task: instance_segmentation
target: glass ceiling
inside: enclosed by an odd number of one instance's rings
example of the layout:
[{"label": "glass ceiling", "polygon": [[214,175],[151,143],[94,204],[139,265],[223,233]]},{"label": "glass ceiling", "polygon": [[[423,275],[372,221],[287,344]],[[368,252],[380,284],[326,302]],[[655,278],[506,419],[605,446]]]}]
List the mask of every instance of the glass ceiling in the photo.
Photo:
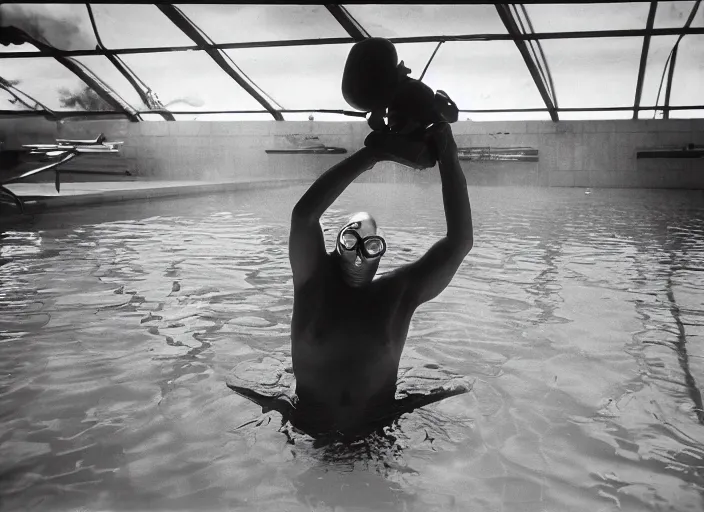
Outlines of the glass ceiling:
[{"label": "glass ceiling", "polygon": [[364,120],[365,113],[354,111],[341,96],[341,79],[347,55],[355,42],[367,37],[391,38],[411,74],[433,88],[445,90],[461,109],[460,119],[606,119],[704,117],[704,10],[699,1],[658,1],[654,2],[620,2],[442,5],[385,5],[119,4],[0,4],[0,116],[41,115],[49,117],[122,115],[134,120],[238,119],[331,120]]}]

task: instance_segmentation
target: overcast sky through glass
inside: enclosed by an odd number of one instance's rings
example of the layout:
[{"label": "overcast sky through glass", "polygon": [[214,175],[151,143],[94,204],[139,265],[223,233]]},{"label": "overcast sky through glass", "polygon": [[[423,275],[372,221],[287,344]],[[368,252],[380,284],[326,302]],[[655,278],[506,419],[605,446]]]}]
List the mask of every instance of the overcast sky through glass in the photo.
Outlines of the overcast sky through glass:
[{"label": "overcast sky through glass", "polygon": [[[442,44],[423,79],[431,88],[445,90],[463,110],[546,108],[545,104],[516,44],[510,40],[487,41],[449,41]],[[541,47],[554,88],[556,104],[563,108],[629,107],[633,106],[643,43],[643,35],[624,37],[556,39],[541,40]],[[222,53],[276,109],[350,109],[339,90],[345,61],[352,44],[336,44],[224,49]],[[156,94],[163,105],[174,111],[263,110],[262,105],[243,89],[204,51],[130,53],[119,56],[144,86]],[[323,5],[186,5],[176,6],[215,44],[327,38],[349,38],[349,34]],[[393,38],[508,33],[494,5],[350,5],[345,8],[371,36]],[[153,5],[91,4],[102,44],[109,49],[195,46],[193,41]],[[62,50],[93,50],[98,45],[85,4],[0,4],[0,25],[19,27],[37,40]],[[649,2],[636,3],[527,5],[519,21],[536,32],[612,30],[644,30],[650,6]],[[51,109],[62,110],[61,91],[77,91],[86,85],[71,71],[51,57],[0,58],[0,77]],[[704,69],[704,35],[689,34],[680,42],[670,100],[672,106],[702,105]],[[642,90],[641,106],[663,105],[665,85],[657,98],[668,55],[677,41],[677,35],[652,36]],[[102,55],[76,56],[78,62],[138,111],[147,108],[132,84]],[[396,44],[399,56],[418,78],[436,48],[436,41]],[[654,28],[682,28],[695,2],[659,2]],[[461,119],[549,119],[547,112],[516,112],[512,113],[461,113]],[[630,112],[573,112],[561,117],[575,119],[630,117]],[[0,46],[0,56],[9,52],[36,52],[34,45]],[[1,92],[2,110],[28,108]],[[698,10],[691,27],[704,27],[704,9]],[[286,119],[308,119],[308,113],[284,115]],[[692,110],[686,116],[703,117],[704,111]],[[337,117],[315,114],[318,119]],[[186,118],[205,118],[194,114]],[[342,120],[356,119],[337,115]]]}]

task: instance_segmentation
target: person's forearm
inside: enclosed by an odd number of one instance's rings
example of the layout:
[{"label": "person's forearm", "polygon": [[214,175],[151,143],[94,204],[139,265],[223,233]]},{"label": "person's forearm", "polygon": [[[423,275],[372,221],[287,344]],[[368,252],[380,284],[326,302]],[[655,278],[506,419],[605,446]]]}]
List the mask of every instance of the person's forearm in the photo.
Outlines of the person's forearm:
[{"label": "person's forearm", "polygon": [[365,171],[370,169],[377,163],[378,159],[373,151],[365,147],[359,150],[321,175],[299,200],[294,209],[300,215],[309,216],[319,219],[322,215],[354,180]]},{"label": "person's forearm", "polygon": [[473,229],[471,211],[466,180],[459,161],[456,147],[454,144],[440,153],[438,160],[442,184],[442,191],[447,227],[447,237],[463,243],[473,244]]}]

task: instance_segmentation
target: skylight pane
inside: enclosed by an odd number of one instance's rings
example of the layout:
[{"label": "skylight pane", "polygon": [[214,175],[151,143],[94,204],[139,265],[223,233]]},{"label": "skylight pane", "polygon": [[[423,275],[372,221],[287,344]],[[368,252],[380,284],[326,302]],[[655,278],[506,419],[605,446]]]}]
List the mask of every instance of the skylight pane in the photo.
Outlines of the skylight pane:
[{"label": "skylight pane", "polygon": [[58,63],[54,58],[46,57],[35,57],[18,59],[2,59],[2,77],[7,80],[19,80],[18,88],[53,110],[113,110],[79,78],[65,67]]},{"label": "skylight pane", "polygon": [[239,4],[186,4],[178,6],[198,27],[217,43],[232,43],[262,41],[331,38],[348,38],[349,34],[344,29],[323,5],[261,5]]},{"label": "skylight pane", "polygon": [[[399,62],[404,60],[404,65],[411,70],[409,77],[419,79],[422,73],[438,43],[433,42],[431,43],[399,43],[395,44]],[[433,66],[438,55],[437,53],[430,66]],[[447,43],[442,43],[441,48]],[[424,76],[424,83],[426,81]]]},{"label": "skylight pane", "polygon": [[[306,46],[238,49],[225,51],[242,70],[260,87],[279,104],[288,109],[352,109],[342,97],[341,86],[345,63],[352,44],[337,44],[335,45],[312,45]],[[418,77],[435,48],[435,43],[396,44],[399,57],[413,71],[411,76]]]},{"label": "skylight pane", "polygon": [[548,112],[509,112],[487,113],[469,113],[461,112],[459,118],[460,121],[473,121],[477,122],[488,121],[505,121],[528,120],[539,120],[550,121],[551,118]]},{"label": "skylight pane", "polygon": [[[670,110],[669,115],[670,118],[704,118],[704,109],[684,109],[680,110]],[[639,112],[639,119],[663,119],[663,110],[652,111],[654,110],[645,110]],[[653,115],[656,111],[656,116]]]},{"label": "skylight pane", "polygon": [[[34,39],[61,50],[82,50],[95,48],[96,41],[85,4],[20,4],[6,3],[0,5],[0,26],[14,26],[21,29]],[[28,51],[14,49],[10,51]]]},{"label": "skylight pane", "polygon": [[657,111],[653,110],[641,110],[643,111],[639,111],[638,118],[639,119],[643,120],[654,119],[662,119],[663,115],[662,111],[658,110]]},{"label": "skylight pane", "polygon": [[163,122],[164,120],[163,116],[162,116],[158,114],[140,114],[142,121],[156,121]]},{"label": "skylight pane", "polygon": [[[645,107],[650,106],[655,106],[658,95],[658,90],[662,81],[658,105],[663,105],[664,101],[667,79],[667,59],[679,36],[651,36],[645,72],[640,105]],[[665,71],[664,78],[662,72]]]},{"label": "skylight pane", "polygon": [[672,83],[670,105],[678,105],[687,106],[704,104],[704,35],[687,35],[681,41],[678,48],[675,70]]},{"label": "skylight pane", "polygon": [[596,111],[574,112],[560,112],[559,115],[560,120],[598,120],[621,119],[631,119],[633,115],[632,110],[626,110],[624,111]]},{"label": "skylight pane", "polygon": [[[682,28],[685,24],[690,14],[695,3],[694,1],[659,1],[654,22],[654,28]],[[700,5],[691,26],[694,27],[704,27],[704,6]]]},{"label": "skylight pane", "polygon": [[506,29],[493,5],[421,5],[409,4],[389,5],[385,4],[369,5],[346,5],[345,7],[350,13],[372,36],[388,38],[401,37],[426,36],[458,35],[496,33],[507,34]]},{"label": "skylight pane", "polygon": [[674,110],[670,111],[670,118],[704,118],[704,109],[692,109],[688,110]]},{"label": "skylight pane", "polygon": [[39,51],[36,46],[28,43],[24,43],[19,45],[11,44],[6,46],[4,45],[0,45],[0,54],[4,53],[27,52],[34,52],[38,53]]},{"label": "skylight pane", "polygon": [[[16,93],[16,97],[12,94],[4,89],[0,89],[0,110],[22,111],[23,110],[33,110],[34,103],[27,99],[22,94]],[[18,96],[20,100],[17,99]]]},{"label": "skylight pane", "polygon": [[460,109],[503,109],[544,107],[545,105],[519,52],[512,41],[497,41],[483,42],[474,41],[470,42],[448,42],[443,44],[429,68],[423,81],[435,90],[442,89],[453,99]]},{"label": "skylight pane", "polygon": [[[675,72],[672,83],[670,105],[699,105],[703,103],[704,99],[702,84],[704,80],[704,69],[701,64],[704,60],[704,35],[687,35],[680,42],[676,61]],[[657,105],[664,105],[669,69],[668,58],[679,36],[658,36],[651,39],[642,95],[641,106],[655,106],[659,88],[660,94]]]},{"label": "skylight pane", "polygon": [[346,109],[350,108],[344,100],[341,91],[341,83],[345,61],[352,45],[339,45],[243,49],[229,50],[225,51],[242,70],[262,89],[284,108],[291,109],[319,108],[324,109]]},{"label": "skylight pane", "polygon": [[559,106],[568,108],[629,106],[633,105],[643,37],[618,37],[616,38],[596,38],[553,40],[543,40],[542,44],[553,79]]},{"label": "skylight pane", "polygon": [[174,117],[176,121],[191,121],[195,120],[200,121],[270,121],[275,122],[272,115],[268,113],[236,113],[214,114],[200,114],[195,113],[191,114],[175,114]]},{"label": "skylight pane", "polygon": [[165,107],[177,111],[214,110],[259,110],[263,107],[227,74],[203,51],[139,54],[129,54],[121,56],[129,67],[155,92]]},{"label": "skylight pane", "polygon": [[145,110],[147,107],[142,101],[137,91],[107,58],[102,56],[87,56],[75,58],[93,72],[93,74],[113,90],[125,101],[130,105],[138,110]]},{"label": "skylight pane", "polygon": [[93,3],[92,7],[101,39],[105,46],[112,49],[123,48],[173,46],[187,46],[194,45],[193,41],[188,37],[155,6],[150,4],[97,4]]},{"label": "skylight pane", "polygon": [[366,119],[361,117],[347,116],[343,114],[326,113],[316,112],[311,112],[307,113],[282,113],[286,121],[308,121],[310,116],[313,116],[313,121],[327,121],[350,122],[361,122],[366,123]]},{"label": "skylight pane", "polygon": [[535,32],[559,32],[609,30],[645,29],[649,7],[649,3],[614,3],[584,4],[567,3],[563,4],[537,4],[525,5]]}]

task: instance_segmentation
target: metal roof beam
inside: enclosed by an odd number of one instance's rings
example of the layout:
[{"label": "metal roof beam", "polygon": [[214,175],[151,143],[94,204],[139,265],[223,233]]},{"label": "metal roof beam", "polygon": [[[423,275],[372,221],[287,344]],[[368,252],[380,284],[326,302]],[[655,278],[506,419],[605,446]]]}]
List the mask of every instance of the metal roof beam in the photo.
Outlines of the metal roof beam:
[{"label": "metal roof beam", "polygon": [[[136,81],[130,72],[127,71],[121,60],[114,55],[115,54],[103,46],[90,2],[85,4],[88,12],[89,17],[99,49],[103,51],[105,56],[132,86],[135,90],[144,104],[146,106],[150,106],[149,98]],[[168,121],[173,121],[176,119],[165,109],[161,116]]]},{"label": "metal roof beam", "polygon": [[[118,57],[108,52],[106,56],[110,61],[135,89],[143,102],[146,106],[150,106],[150,102],[147,95],[136,82],[133,76],[127,71]],[[167,121],[175,121],[175,119],[170,111],[164,107],[163,109],[159,110],[160,115]]]},{"label": "metal roof beam", "polygon": [[121,102],[121,101],[113,96],[111,92],[104,88],[100,82],[88,73],[78,64],[69,57],[64,57],[56,56],[56,60],[72,72],[93,90],[108,104],[117,111],[123,113],[128,117],[130,121],[135,122],[139,121],[138,115]]},{"label": "metal roof beam", "polygon": [[[608,107],[559,107],[555,109],[559,112],[595,112],[602,111],[606,112],[613,111],[629,111],[633,110],[633,106],[628,106],[614,107],[610,106]],[[543,106],[538,108],[497,109],[460,109],[459,112],[478,113],[507,113],[530,112],[546,112],[549,110]],[[669,110],[704,110],[704,105],[690,105],[688,106],[670,106]],[[663,106],[641,106],[639,110],[662,110]]]},{"label": "metal roof beam", "polygon": [[11,44],[20,44],[26,42],[33,45],[39,50],[41,55],[51,55],[55,60],[73,73],[100,97],[106,103],[116,111],[126,116],[132,121],[139,121],[137,113],[130,106],[125,104],[110,91],[104,87],[98,80],[89,73],[76,61],[72,57],[59,54],[54,52],[52,47],[35,39],[24,31],[14,26],[2,27],[3,39],[8,41]]},{"label": "metal roof beam", "polygon": [[[170,111],[176,115],[225,114],[268,114],[267,110],[240,110],[196,111]],[[548,112],[548,108],[540,107],[538,108],[506,109],[460,109],[459,112],[468,113],[512,113],[535,112]],[[633,105],[618,107],[608,107],[562,108],[555,108],[559,112],[592,112],[629,111],[633,110]],[[53,114],[59,118],[78,116],[117,116],[123,114],[113,111],[58,111]],[[352,111],[316,109],[299,109],[291,110],[283,109],[282,113],[333,113],[357,117],[363,117],[363,113]],[[7,110],[0,110],[0,116],[21,117],[44,115],[43,111],[37,111],[27,110],[23,111]],[[668,110],[704,110],[704,105],[685,105],[683,106],[670,106]],[[663,106],[642,106],[639,110],[662,110]],[[139,114],[159,114],[160,110],[142,110]]]},{"label": "metal roof beam", "polygon": [[[57,118],[56,113],[44,104],[1,77],[0,78],[0,89],[4,90],[15,98],[19,102],[26,106],[31,111],[43,115],[50,120],[56,120]],[[34,108],[17,94],[18,93],[35,103]],[[40,110],[35,107],[41,107],[41,110]]]},{"label": "metal roof beam", "polygon": [[[643,28],[636,30],[614,30],[567,32],[549,32],[513,35],[507,34],[481,34],[446,36],[423,36],[388,38],[393,44],[456,41],[461,42],[503,40],[541,40],[587,38],[616,37],[645,37],[649,32]],[[259,48],[344,44],[350,44],[356,42],[352,37],[345,38],[328,38],[264,41],[212,44],[207,47],[221,50],[232,49]],[[46,49],[40,53],[34,52],[0,52],[0,59],[7,58],[20,58],[61,55],[69,57],[106,55],[106,50],[97,49],[85,50],[68,50]],[[161,53],[200,50],[204,48],[195,45],[184,46],[144,47],[113,49],[108,52],[115,55]],[[704,26],[684,29],[676,28],[651,29],[650,36],[704,34]]]},{"label": "metal roof beam", "polygon": [[358,42],[371,37],[367,31],[360,25],[342,5],[334,4],[326,4],[325,6],[338,22],[353,39]]},{"label": "metal roof beam", "polygon": [[559,121],[558,113],[548,92],[547,86],[541,76],[536,63],[533,59],[524,40],[519,39],[515,37],[521,33],[512,14],[507,5],[503,4],[495,4],[496,9],[509,34],[513,36],[513,40],[522,56],[527,67],[550,114],[551,119],[555,122]]},{"label": "metal roof beam", "polygon": [[[57,119],[72,117],[88,117],[113,116],[123,118],[125,114],[123,112],[113,111],[84,111],[74,110],[68,111],[54,111],[53,115]],[[44,115],[44,111],[34,111],[28,110],[22,111],[4,110],[0,110],[0,116],[15,117],[24,117]]]},{"label": "metal roof beam", "polygon": [[643,42],[638,75],[635,96],[634,104],[633,119],[637,119],[639,110],[645,73],[650,42],[658,1],[652,1],[651,3],[646,25],[646,33],[644,37]]},{"label": "metal roof beam", "polygon": [[[669,114],[670,106],[669,107],[671,88],[674,75],[677,55],[679,45],[685,34],[683,32],[679,37],[673,48],[669,65],[668,78],[663,112],[663,116],[665,119],[669,118]],[[701,0],[696,0],[688,17],[683,27],[683,30],[689,28],[695,17],[701,2]]]},{"label": "metal roof beam", "polygon": [[669,107],[670,99],[671,89],[675,68],[678,50],[678,45],[675,45],[672,52],[670,61],[669,66],[665,97],[664,103],[663,114],[664,120],[669,118],[670,105]]},{"label": "metal roof beam", "polygon": [[202,36],[198,30],[175,6],[168,4],[155,4],[164,14],[168,18],[191,39],[196,43],[198,49],[205,51],[218,65],[225,72],[232,78],[260,104],[278,121],[283,121],[283,115],[277,110],[234,69],[229,64],[220,53],[220,50],[214,47]]}]

